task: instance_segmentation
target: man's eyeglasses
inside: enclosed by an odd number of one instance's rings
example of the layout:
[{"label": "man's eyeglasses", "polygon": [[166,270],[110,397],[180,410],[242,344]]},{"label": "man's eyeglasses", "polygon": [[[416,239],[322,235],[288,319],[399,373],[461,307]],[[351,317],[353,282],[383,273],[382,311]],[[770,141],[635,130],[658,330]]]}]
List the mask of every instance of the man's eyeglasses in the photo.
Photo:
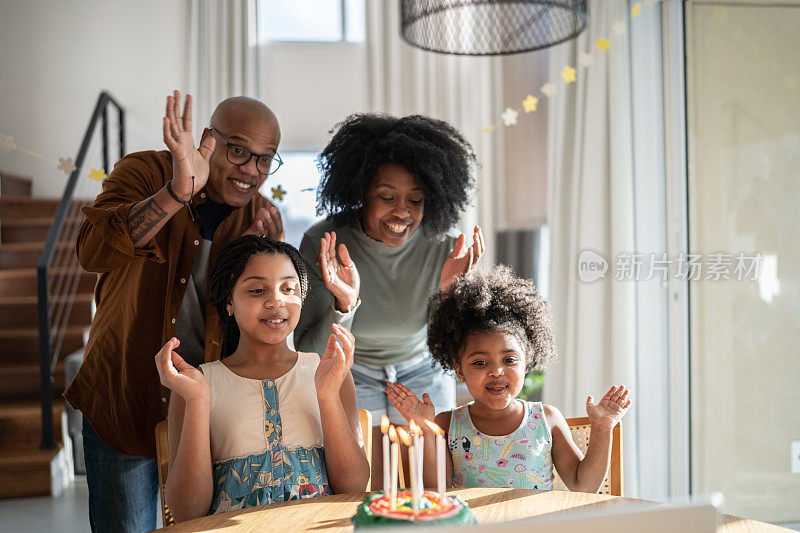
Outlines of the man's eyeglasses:
[{"label": "man's eyeglasses", "polygon": [[229,143],[215,128],[211,127],[210,131],[214,134],[226,144],[226,156],[228,161],[232,164],[239,166],[246,165],[254,156],[256,159],[256,168],[259,173],[263,175],[270,175],[276,172],[282,164],[282,160],[277,152],[273,155],[262,155],[254,154],[249,150],[239,145]]}]

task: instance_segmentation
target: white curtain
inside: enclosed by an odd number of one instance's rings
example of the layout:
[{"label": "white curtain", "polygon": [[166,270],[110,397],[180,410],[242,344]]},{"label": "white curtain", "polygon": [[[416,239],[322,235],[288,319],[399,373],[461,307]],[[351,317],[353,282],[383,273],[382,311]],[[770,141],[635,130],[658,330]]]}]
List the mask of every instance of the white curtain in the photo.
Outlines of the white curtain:
[{"label": "white curtain", "polygon": [[479,223],[486,238],[487,252],[484,260],[488,265],[494,256],[494,243],[491,237],[494,233],[495,178],[502,170],[502,160],[500,132],[481,133],[487,126],[497,123],[502,107],[499,101],[502,94],[500,62],[498,58],[453,56],[424,51],[411,46],[400,38],[399,5],[397,0],[366,0],[366,25],[369,110],[400,116],[412,114],[425,114],[448,122],[461,131],[472,144],[480,166],[477,173],[477,193],[472,206],[462,217],[461,228],[471,241],[471,227]]},{"label": "white curtain", "polygon": [[[624,383],[634,389],[634,398],[647,392],[635,390],[636,303],[635,281],[615,281],[616,254],[634,251],[634,222],[629,48],[627,36],[614,31],[615,22],[629,23],[627,2],[623,0],[592,0],[589,5],[590,24],[578,38],[550,50],[550,79],[561,81],[561,72],[566,64],[578,69],[577,81],[569,86],[559,83],[559,93],[550,100],[548,119],[550,144],[548,158],[549,204],[551,240],[551,277],[550,296],[557,329],[559,361],[545,372],[544,401],[560,408],[566,417],[586,416],[585,397],[591,393],[596,402],[612,384]],[[633,410],[624,418],[625,493],[636,495],[636,414]],[[609,263],[605,278],[591,283],[583,283],[578,276],[578,260],[581,252],[588,249],[598,252]],[[578,66],[580,53],[591,53],[595,61],[591,67]],[[609,38],[612,48],[603,53],[594,46],[598,38]]]},{"label": "white curtain", "polygon": [[189,0],[190,36],[189,90],[194,100],[193,118],[195,139],[199,139],[199,135],[206,126],[215,107],[225,98],[244,95],[257,98],[260,67],[256,11],[257,0]]}]

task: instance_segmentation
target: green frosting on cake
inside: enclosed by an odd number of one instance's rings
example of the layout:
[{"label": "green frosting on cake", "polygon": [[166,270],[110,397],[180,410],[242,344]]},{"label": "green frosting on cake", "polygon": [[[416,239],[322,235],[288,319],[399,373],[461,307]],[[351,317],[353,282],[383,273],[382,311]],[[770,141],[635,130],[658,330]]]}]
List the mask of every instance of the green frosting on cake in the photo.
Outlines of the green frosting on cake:
[{"label": "green frosting on cake", "polygon": [[399,526],[404,525],[409,526],[421,526],[478,524],[466,503],[458,496],[450,496],[451,499],[455,500],[463,506],[458,514],[449,518],[432,520],[417,520],[419,521],[396,519],[375,515],[369,508],[371,502],[376,499],[382,497],[382,493],[367,495],[358,508],[356,514],[351,518],[355,529],[364,528],[376,527]]}]

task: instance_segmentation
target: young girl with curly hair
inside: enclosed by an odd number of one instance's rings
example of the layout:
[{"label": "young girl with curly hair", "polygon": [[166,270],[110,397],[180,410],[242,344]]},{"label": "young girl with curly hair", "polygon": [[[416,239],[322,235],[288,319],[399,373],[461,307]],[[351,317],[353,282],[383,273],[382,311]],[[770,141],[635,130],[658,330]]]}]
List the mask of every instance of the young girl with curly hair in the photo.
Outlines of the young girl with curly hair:
[{"label": "young girl with curly hair", "polygon": [[322,356],[290,350],[286,339],[296,326],[308,287],[307,269],[297,250],[288,244],[261,236],[247,235],[232,241],[220,252],[210,278],[210,300],[225,323],[225,334],[219,360],[192,367],[176,353],[180,341],[172,337],[155,357],[161,383],[173,391],[168,414],[169,466],[165,499],[176,521],[257,505],[327,494],[364,491],[370,473],[363,447],[354,386],[349,370],[353,360],[354,336],[344,327],[333,325]]},{"label": "young girl with curly hair", "polygon": [[[452,487],[502,487],[553,489],[553,466],[570,491],[597,492],[606,476],[610,460],[612,430],[630,408],[629,391],[623,386],[611,388],[596,405],[589,395],[585,406],[591,423],[591,437],[585,458],[574,442],[564,416],[553,406],[518,399],[527,372],[544,366],[555,359],[552,327],[549,306],[529,280],[514,278],[507,267],[500,266],[487,273],[473,272],[454,282],[448,290],[432,297],[427,341],[435,360],[445,368],[454,371],[475,399],[472,403],[435,415],[434,403],[426,392],[421,400],[402,383],[388,383],[385,390],[389,399],[406,419],[427,428],[423,420],[432,419],[445,430],[449,451],[446,462],[447,476]],[[425,438],[424,462],[431,465],[435,459],[434,438]],[[424,474],[426,486],[435,486],[435,469],[427,469]]]},{"label": "young girl with curly hair", "polygon": [[[483,240],[479,227],[474,228],[471,245],[453,229],[472,192],[475,157],[471,146],[455,128],[440,120],[418,115],[399,118],[383,115],[357,113],[338,125],[319,159],[323,177],[318,189],[318,212],[330,215],[305,233],[299,250],[310,266],[310,292],[294,337],[297,348],[313,352],[323,349],[331,325],[337,323],[350,328],[357,340],[352,371],[360,407],[371,411],[376,425],[385,413],[396,424],[404,420],[382,392],[387,381],[402,381],[413,390],[430,391],[440,409],[455,407],[455,381],[440,368],[435,369],[426,345],[427,302],[430,295],[448,287],[456,278],[468,271],[484,252]],[[373,456],[373,489],[380,489],[381,446],[375,446]],[[379,430],[374,429],[375,442],[379,439]]]}]

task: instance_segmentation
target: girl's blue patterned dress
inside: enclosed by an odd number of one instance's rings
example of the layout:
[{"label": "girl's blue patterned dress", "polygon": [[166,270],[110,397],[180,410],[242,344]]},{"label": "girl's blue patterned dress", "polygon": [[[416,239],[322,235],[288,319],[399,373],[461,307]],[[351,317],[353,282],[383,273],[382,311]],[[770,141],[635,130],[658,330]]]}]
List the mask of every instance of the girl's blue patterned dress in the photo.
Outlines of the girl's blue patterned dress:
[{"label": "girl's blue patterned dress", "polygon": [[[279,379],[253,380],[236,375],[219,361],[200,365],[210,384],[212,401],[211,432],[213,467],[213,498],[209,514],[295,499],[331,494],[328,484],[318,407],[313,379],[319,355],[299,353],[295,367]],[[254,410],[258,417],[253,417]]]}]

